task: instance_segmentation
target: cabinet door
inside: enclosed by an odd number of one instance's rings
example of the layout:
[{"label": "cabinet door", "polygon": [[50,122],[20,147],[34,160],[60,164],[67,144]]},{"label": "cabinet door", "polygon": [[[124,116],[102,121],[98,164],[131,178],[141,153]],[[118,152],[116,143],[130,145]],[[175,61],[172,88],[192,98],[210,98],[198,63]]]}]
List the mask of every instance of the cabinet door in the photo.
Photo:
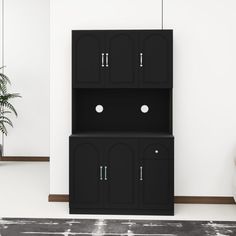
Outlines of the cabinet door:
[{"label": "cabinet door", "polygon": [[105,175],[106,179],[104,182],[105,188],[105,194],[104,199],[106,208],[118,208],[122,209],[133,208],[137,205],[137,169],[137,165],[136,142],[133,140],[121,140],[115,139],[112,141],[108,140],[106,144],[105,163],[106,171]]},{"label": "cabinet door", "polygon": [[105,55],[103,55],[104,51],[104,35],[103,31],[73,31],[72,36],[72,66],[73,88],[98,88],[104,86],[104,81]]},{"label": "cabinet door", "polygon": [[162,31],[154,30],[152,31],[139,31],[139,44],[140,50],[139,54],[140,60],[139,67],[140,83],[140,87],[153,88],[172,88],[172,69],[173,65],[172,60],[172,30],[166,30]]},{"label": "cabinet door", "polygon": [[173,209],[173,145],[170,140],[170,145],[166,146],[156,140],[149,140],[147,141],[141,142],[141,151],[140,174],[141,178],[140,185],[140,207],[144,209]]},{"label": "cabinet door", "polygon": [[116,31],[107,31],[106,36],[106,77],[107,87],[122,88],[122,87],[129,88],[136,87],[137,85],[137,33],[134,31],[123,30],[125,31],[114,30]]},{"label": "cabinet door", "polygon": [[101,182],[100,177],[101,155],[102,155],[101,148],[97,140],[84,139],[74,138],[70,138],[70,206],[76,208],[97,208],[101,207]]}]

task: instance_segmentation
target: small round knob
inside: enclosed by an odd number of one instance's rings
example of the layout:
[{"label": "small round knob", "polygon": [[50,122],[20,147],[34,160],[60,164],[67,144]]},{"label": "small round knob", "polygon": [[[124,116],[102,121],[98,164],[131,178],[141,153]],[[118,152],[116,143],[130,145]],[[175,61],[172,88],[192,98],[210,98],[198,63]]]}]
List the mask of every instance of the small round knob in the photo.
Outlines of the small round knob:
[{"label": "small round knob", "polygon": [[102,113],[104,109],[102,105],[101,106],[100,104],[96,106],[95,109],[97,113]]},{"label": "small round knob", "polygon": [[156,154],[160,153],[159,152],[156,148],[155,153]]},{"label": "small round knob", "polygon": [[146,105],[142,105],[141,108],[141,112],[143,113],[147,113],[149,111],[149,107]]}]

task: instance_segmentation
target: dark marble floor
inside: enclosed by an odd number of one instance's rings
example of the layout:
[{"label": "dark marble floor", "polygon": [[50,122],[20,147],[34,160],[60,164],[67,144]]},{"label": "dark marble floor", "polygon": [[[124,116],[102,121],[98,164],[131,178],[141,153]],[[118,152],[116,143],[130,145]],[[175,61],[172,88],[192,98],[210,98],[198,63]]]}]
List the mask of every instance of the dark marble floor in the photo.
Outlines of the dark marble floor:
[{"label": "dark marble floor", "polygon": [[28,235],[37,236],[43,235],[60,236],[62,235],[67,236],[75,235],[114,236],[167,236],[236,236],[236,222],[223,222],[201,221],[172,221],[128,220],[107,220],[99,219],[101,220],[71,219],[26,219],[0,218],[0,236],[17,236],[21,235],[30,236]]}]

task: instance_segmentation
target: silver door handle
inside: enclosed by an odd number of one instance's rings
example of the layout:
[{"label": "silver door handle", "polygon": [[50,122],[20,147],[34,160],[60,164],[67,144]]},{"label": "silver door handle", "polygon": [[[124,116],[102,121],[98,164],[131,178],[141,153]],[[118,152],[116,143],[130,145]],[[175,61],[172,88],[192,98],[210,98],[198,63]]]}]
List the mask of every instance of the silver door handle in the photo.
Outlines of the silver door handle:
[{"label": "silver door handle", "polygon": [[143,179],[143,168],[144,167],[140,166],[140,181],[144,180]]},{"label": "silver door handle", "polygon": [[102,58],[101,57],[102,62],[101,66],[104,67],[104,53],[101,54]]},{"label": "silver door handle", "polygon": [[143,67],[143,53],[140,53],[140,67]]},{"label": "silver door handle", "polygon": [[104,169],[104,180],[107,180],[107,166],[105,166]]},{"label": "silver door handle", "polygon": [[100,166],[100,180],[103,180],[103,173],[102,175],[103,168],[104,167]]},{"label": "silver door handle", "polygon": [[109,65],[109,55],[110,54],[106,53],[106,67],[110,66]]}]

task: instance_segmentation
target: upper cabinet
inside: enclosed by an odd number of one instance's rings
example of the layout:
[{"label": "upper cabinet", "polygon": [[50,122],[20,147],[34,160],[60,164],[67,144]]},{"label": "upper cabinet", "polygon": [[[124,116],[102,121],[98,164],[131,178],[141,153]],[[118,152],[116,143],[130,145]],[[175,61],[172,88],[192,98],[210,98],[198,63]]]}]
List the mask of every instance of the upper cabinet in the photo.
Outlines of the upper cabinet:
[{"label": "upper cabinet", "polygon": [[163,31],[159,31],[139,31],[140,65],[140,86],[148,88],[167,88],[172,87],[172,63],[173,59],[172,52],[172,31],[168,30]]},{"label": "upper cabinet", "polygon": [[102,31],[96,30],[94,31],[73,31],[72,38],[72,49],[73,63],[72,67],[73,87],[76,88],[172,88],[172,30],[112,30]]},{"label": "upper cabinet", "polygon": [[104,87],[104,82],[102,66],[102,54],[104,47],[104,35],[102,31],[74,31],[72,35],[72,63],[73,61],[72,69],[73,87],[90,88],[97,88]]}]

